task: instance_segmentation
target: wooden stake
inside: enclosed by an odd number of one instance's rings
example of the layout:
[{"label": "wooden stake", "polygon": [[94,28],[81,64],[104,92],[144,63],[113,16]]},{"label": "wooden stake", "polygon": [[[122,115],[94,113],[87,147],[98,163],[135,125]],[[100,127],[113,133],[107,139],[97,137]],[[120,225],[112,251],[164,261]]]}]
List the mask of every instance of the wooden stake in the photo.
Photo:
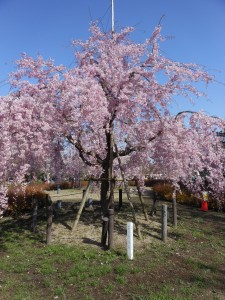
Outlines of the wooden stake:
[{"label": "wooden stake", "polygon": [[174,188],[173,195],[173,200],[172,204],[173,210],[173,224],[174,228],[177,228],[177,208],[176,195],[176,191]]},{"label": "wooden stake", "polygon": [[167,205],[162,205],[162,238],[163,242],[166,242],[167,240]]},{"label": "wooden stake", "polygon": [[37,199],[33,199],[33,208],[32,223],[32,229],[35,234],[37,231],[37,218],[38,206]]},{"label": "wooden stake", "polygon": [[108,228],[109,218],[107,217],[103,217],[102,220],[102,232],[101,243],[102,247],[106,248],[104,247],[106,247],[107,238]]},{"label": "wooden stake", "polygon": [[121,209],[122,205],[122,189],[119,189],[119,211]]},{"label": "wooden stake", "polygon": [[53,204],[51,199],[49,195],[46,195],[46,198],[47,202],[46,200],[47,216],[47,220],[46,237],[46,243],[49,244],[51,243],[52,237],[52,227],[53,211]]}]

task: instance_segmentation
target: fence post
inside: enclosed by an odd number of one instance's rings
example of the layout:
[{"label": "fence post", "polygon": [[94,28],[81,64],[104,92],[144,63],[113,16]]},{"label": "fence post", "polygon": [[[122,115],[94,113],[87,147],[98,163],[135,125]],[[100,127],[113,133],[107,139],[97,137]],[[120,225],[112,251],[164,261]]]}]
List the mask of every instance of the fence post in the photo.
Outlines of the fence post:
[{"label": "fence post", "polygon": [[60,194],[61,189],[60,188],[60,184],[57,184],[57,194]]},{"label": "fence post", "polygon": [[174,228],[177,228],[177,208],[176,195],[176,191],[175,189],[173,193],[173,197],[172,201],[173,200],[172,204],[173,210],[173,224]]},{"label": "fence post", "polygon": [[107,217],[103,217],[102,220],[102,232],[101,243],[102,247],[106,247],[107,236],[108,228],[109,218]]},{"label": "fence post", "polygon": [[62,207],[62,200],[58,200],[57,203],[57,209],[61,209]]},{"label": "fence post", "polygon": [[38,206],[37,199],[34,198],[33,201],[33,208],[32,223],[32,229],[35,234],[37,231],[37,218]]},{"label": "fence post", "polygon": [[53,205],[52,200],[51,200],[49,195],[46,195],[46,201],[47,215],[47,219],[46,236],[46,243],[49,244],[51,243],[52,235],[52,226],[53,210]]},{"label": "fence post", "polygon": [[122,189],[119,189],[119,211],[121,209],[122,205]]},{"label": "fence post", "polygon": [[165,205],[162,205],[162,238],[163,242],[166,242],[167,240],[167,205],[163,204]]}]

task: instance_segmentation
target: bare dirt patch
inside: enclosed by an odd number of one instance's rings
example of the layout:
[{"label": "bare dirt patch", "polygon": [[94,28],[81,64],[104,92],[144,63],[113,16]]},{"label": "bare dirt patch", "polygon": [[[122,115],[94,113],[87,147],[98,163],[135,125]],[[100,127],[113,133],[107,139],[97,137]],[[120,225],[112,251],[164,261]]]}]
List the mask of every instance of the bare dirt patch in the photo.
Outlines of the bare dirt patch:
[{"label": "bare dirt patch", "polygon": [[[63,190],[61,195],[57,195],[56,192],[52,192],[51,196],[57,207],[57,201],[62,200],[61,209],[55,209],[55,213],[53,229],[53,243],[83,244],[87,244],[94,247],[100,247],[101,235],[101,224],[102,226],[101,212],[98,193],[92,193],[88,196],[93,200],[93,204],[91,208],[84,208],[75,233],[72,236],[71,231],[79,206],[81,200],[82,192],[71,193],[63,193]],[[136,214],[143,238],[141,241],[137,235],[135,225],[134,226],[134,244],[136,250],[140,250],[153,241],[160,240],[161,238],[161,223],[160,218],[161,214],[160,207],[159,208],[157,216],[146,222],[137,194],[133,193],[132,198],[135,208]],[[127,222],[132,222],[133,218],[131,209],[125,195],[123,195],[123,207],[118,211],[118,193],[115,193],[115,218],[114,245],[115,249],[120,248],[126,249]],[[152,193],[149,188],[145,193],[144,200],[148,211],[150,211],[152,203]],[[170,211],[171,211],[171,203],[167,203]],[[169,213],[170,217],[173,214]]]}]

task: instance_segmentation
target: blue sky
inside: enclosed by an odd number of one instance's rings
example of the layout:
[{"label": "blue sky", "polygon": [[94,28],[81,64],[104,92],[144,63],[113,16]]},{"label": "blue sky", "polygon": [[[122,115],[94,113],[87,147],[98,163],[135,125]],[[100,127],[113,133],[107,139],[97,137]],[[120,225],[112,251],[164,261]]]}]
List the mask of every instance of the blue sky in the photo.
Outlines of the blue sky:
[{"label": "blue sky", "polygon": [[[170,58],[184,62],[192,62],[205,66],[210,73],[215,75],[216,81],[207,88],[208,99],[199,99],[192,110],[203,110],[212,115],[216,115],[225,118],[225,0],[115,0],[115,30],[128,26],[135,26],[135,31],[132,37],[135,41],[141,42],[151,35],[154,28],[158,23],[162,15],[165,15],[163,22],[163,35],[175,37],[162,44],[163,53]],[[34,57],[40,54],[45,58],[53,58],[56,64],[62,64],[69,66],[73,61],[71,39],[86,39],[89,34],[89,25],[91,20],[99,20],[103,30],[109,30],[111,25],[111,15],[110,8],[111,0],[0,0],[0,95],[8,94],[9,88],[5,82],[8,73],[14,70],[14,61],[20,57],[20,53],[25,52]],[[173,112],[191,108],[182,99],[179,107],[173,106]]]}]

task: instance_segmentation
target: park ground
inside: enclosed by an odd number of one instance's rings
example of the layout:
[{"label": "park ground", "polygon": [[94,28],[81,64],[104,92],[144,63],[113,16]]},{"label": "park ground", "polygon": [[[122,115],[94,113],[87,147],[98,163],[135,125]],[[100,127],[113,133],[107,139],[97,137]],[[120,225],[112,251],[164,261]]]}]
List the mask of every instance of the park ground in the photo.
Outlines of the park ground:
[{"label": "park ground", "polygon": [[[115,242],[114,249],[110,251],[104,251],[99,243],[101,238],[101,225],[99,200],[99,194],[94,193],[89,196],[93,199],[93,208],[86,208],[83,212],[75,234],[71,236],[71,229],[78,209],[82,194],[82,190],[67,190],[58,194],[54,191],[49,192],[55,204],[55,215],[53,219],[53,228],[52,241],[51,245],[46,245],[45,240],[46,217],[44,208],[39,210],[37,232],[33,233],[31,229],[31,213],[27,213],[17,216],[7,216],[0,220],[0,300],[17,300],[80,299],[89,300],[118,299],[145,300],[212,299],[225,300],[225,217],[224,213],[212,211],[203,212],[197,207],[178,205],[178,229],[173,228],[171,220],[171,203],[167,202],[169,210],[167,243],[161,242],[161,203],[159,205],[156,216],[150,218],[149,222],[145,221],[137,196],[133,195],[137,217],[142,227],[143,241],[139,240],[134,231],[134,260],[128,260],[126,254],[126,223],[132,220],[132,214],[125,196],[122,209],[116,212],[115,219]],[[151,191],[147,190],[144,197],[147,208],[149,212],[152,204]],[[62,200],[62,208],[57,208],[57,200]]]}]

